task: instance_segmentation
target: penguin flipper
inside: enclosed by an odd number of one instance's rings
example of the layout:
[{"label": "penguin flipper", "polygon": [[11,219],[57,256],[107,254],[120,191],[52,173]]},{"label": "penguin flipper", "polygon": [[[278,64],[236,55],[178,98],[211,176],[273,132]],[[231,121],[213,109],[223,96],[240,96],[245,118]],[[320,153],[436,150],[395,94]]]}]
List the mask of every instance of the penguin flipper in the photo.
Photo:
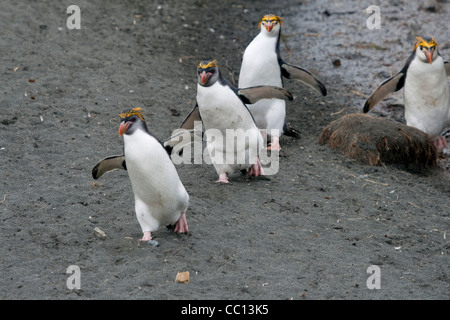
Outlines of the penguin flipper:
[{"label": "penguin flipper", "polygon": [[195,128],[194,127],[195,121],[202,121],[199,111],[199,108],[197,102],[195,106],[193,109],[185,119],[182,123],[180,127],[182,129],[190,130]]},{"label": "penguin flipper", "polygon": [[92,170],[92,175],[94,179],[98,179],[99,178],[105,173],[109,171],[111,171],[119,169],[127,170],[126,166],[125,157],[124,155],[119,155],[115,156],[111,156],[104,159],[100,161],[96,164]]},{"label": "penguin flipper", "polygon": [[325,85],[310,72],[304,69],[297,66],[290,65],[282,61],[281,66],[282,75],[286,78],[300,81],[309,86],[323,95],[323,96],[327,96],[327,91]]},{"label": "penguin flipper", "polygon": [[[199,111],[198,103],[196,104],[193,109],[181,124],[179,129],[175,130],[173,134],[168,138],[162,141],[164,147],[170,156],[174,152],[173,150],[178,144],[183,143],[178,147],[176,148],[176,152],[181,155],[185,146],[189,144],[194,140],[195,130],[195,122],[202,121]],[[184,140],[188,140],[187,144]]]},{"label": "penguin flipper", "polygon": [[292,94],[288,91],[286,89],[274,86],[266,86],[262,85],[258,86],[237,89],[237,93],[243,102],[247,104],[253,104],[260,100],[265,99],[276,99],[289,100],[293,100]]},{"label": "penguin flipper", "polygon": [[283,133],[284,135],[296,138],[300,138],[300,132],[297,130],[289,126],[285,123],[283,127]]},{"label": "penguin flipper", "polygon": [[363,110],[364,113],[366,113],[372,109],[377,103],[383,99],[389,94],[397,91],[401,89],[404,85],[405,79],[407,74],[401,71],[397,74],[383,82],[371,95],[366,101]]},{"label": "penguin flipper", "polygon": [[450,61],[445,61],[444,64],[447,76],[450,77]]}]

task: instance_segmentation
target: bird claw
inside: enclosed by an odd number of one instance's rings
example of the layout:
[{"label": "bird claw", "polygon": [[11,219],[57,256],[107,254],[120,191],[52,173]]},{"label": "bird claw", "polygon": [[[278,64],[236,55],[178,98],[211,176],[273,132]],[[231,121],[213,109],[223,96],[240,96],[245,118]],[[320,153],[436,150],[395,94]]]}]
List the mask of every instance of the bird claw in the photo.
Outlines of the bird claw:
[{"label": "bird claw", "polygon": [[278,144],[274,146],[274,144],[273,146],[271,142],[270,145],[266,148],[267,150],[276,151],[280,151],[281,149],[280,145]]},{"label": "bird claw", "polygon": [[438,152],[439,153],[444,152],[444,148],[445,150],[448,146],[448,144],[446,140],[443,136],[441,136],[434,140],[434,144]]},{"label": "bird claw", "polygon": [[257,159],[257,162],[250,167],[248,171],[249,172],[249,176],[254,176],[256,177],[260,175],[265,175],[264,171],[260,163],[259,159]]},{"label": "bird claw", "polygon": [[273,136],[272,141],[267,148],[267,150],[276,151],[280,151],[281,149],[281,147],[279,141],[279,137],[274,137]]},{"label": "bird claw", "polygon": [[151,232],[149,231],[144,231],[143,237],[138,241],[151,241],[152,239]]},{"label": "bird claw", "polygon": [[227,183],[227,184],[229,183],[228,178],[226,174],[227,173],[220,173],[219,175],[219,179],[215,182],[218,183]]},{"label": "bird claw", "polygon": [[188,233],[188,227],[186,219],[186,215],[185,212],[182,212],[179,219],[178,220],[175,225],[174,232],[177,233]]}]

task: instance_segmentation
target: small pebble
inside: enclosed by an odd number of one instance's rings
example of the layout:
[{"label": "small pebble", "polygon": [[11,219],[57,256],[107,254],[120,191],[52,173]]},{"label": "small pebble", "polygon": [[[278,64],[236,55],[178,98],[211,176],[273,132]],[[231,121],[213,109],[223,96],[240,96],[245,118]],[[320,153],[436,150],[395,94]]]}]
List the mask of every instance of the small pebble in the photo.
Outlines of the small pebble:
[{"label": "small pebble", "polygon": [[97,237],[101,238],[105,238],[106,237],[106,233],[99,228],[97,227],[94,228],[94,233]]},{"label": "small pebble", "polygon": [[159,242],[155,240],[150,240],[146,243],[149,244],[150,244],[150,245],[158,247],[159,246]]}]

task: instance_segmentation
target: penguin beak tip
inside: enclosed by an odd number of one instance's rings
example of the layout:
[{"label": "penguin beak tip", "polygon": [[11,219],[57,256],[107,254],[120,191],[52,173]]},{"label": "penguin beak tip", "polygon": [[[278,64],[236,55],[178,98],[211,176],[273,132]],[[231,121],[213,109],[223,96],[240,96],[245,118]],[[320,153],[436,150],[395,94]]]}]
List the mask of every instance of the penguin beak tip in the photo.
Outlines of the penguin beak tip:
[{"label": "penguin beak tip", "polygon": [[200,81],[201,85],[205,85],[207,82],[209,78],[209,76],[204,70],[200,76]]},{"label": "penguin beak tip", "polygon": [[430,64],[432,64],[433,60],[433,55],[431,51],[427,51],[426,54],[425,53],[427,59]]},{"label": "penguin beak tip", "polygon": [[121,136],[126,133],[130,125],[130,122],[121,122],[118,132],[119,136]]}]

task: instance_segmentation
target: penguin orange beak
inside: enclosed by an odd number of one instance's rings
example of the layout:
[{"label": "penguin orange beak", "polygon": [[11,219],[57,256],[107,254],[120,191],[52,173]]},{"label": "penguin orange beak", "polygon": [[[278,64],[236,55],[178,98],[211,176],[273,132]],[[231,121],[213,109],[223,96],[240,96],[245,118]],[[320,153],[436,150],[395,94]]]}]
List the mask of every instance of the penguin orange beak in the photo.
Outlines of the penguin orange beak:
[{"label": "penguin orange beak", "polygon": [[132,122],[128,121],[129,122],[121,122],[118,132],[119,134],[119,136],[121,136],[126,133]]},{"label": "penguin orange beak", "polygon": [[273,24],[269,22],[269,23],[266,24],[265,27],[269,33],[273,28],[274,26],[274,24]]},{"label": "penguin orange beak", "polygon": [[427,59],[430,64],[432,63],[433,56],[433,52],[431,50],[427,50],[425,53],[425,55]]},{"label": "penguin orange beak", "polygon": [[201,85],[205,85],[210,77],[211,75],[211,73],[206,73],[206,71],[203,71],[200,75]]}]

